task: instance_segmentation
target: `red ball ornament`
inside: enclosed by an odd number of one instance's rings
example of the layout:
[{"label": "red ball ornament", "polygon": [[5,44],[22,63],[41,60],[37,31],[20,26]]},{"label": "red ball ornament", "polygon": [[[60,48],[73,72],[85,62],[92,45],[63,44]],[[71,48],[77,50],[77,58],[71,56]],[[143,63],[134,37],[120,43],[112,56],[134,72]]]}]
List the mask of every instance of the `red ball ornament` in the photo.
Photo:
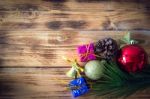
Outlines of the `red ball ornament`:
[{"label": "red ball ornament", "polygon": [[144,49],[138,45],[134,44],[130,44],[132,45],[127,45],[123,47],[120,51],[119,55],[118,56],[118,61],[122,69],[123,69],[128,72],[134,72],[142,70],[145,65],[147,62],[147,55]]}]

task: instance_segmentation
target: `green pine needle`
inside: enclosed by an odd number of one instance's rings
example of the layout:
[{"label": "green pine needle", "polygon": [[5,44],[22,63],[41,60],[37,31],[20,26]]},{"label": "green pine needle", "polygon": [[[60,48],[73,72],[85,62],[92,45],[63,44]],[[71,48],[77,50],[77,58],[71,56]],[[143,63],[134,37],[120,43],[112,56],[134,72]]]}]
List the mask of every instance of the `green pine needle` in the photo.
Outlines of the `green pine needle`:
[{"label": "green pine needle", "polygon": [[141,90],[147,88],[145,87],[150,87],[150,73],[148,69],[146,69],[139,73],[133,74],[129,74],[125,72],[124,72],[119,68],[118,67],[116,63],[112,62],[106,62],[104,63],[105,67],[105,72],[102,79],[98,81],[92,85],[92,89],[95,95],[102,96],[112,97],[115,98],[122,97],[126,97],[132,94],[138,90]]}]

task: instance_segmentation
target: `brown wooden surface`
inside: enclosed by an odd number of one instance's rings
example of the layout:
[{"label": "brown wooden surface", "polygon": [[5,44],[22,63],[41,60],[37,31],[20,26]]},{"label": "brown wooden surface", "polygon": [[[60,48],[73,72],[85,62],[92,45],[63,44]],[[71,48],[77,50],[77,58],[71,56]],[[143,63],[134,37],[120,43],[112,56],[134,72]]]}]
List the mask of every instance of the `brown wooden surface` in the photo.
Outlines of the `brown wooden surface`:
[{"label": "brown wooden surface", "polygon": [[[69,64],[64,61],[61,57],[64,56],[73,57],[76,52],[76,46],[78,45],[96,41],[102,38],[111,37],[117,40],[129,31],[133,32],[132,33],[132,37],[140,41],[140,45],[144,47],[150,57],[150,46],[149,48],[150,40],[150,0],[0,0],[0,99],[72,99],[70,92],[66,88],[67,82],[71,79],[65,76],[65,72],[70,68]],[[148,89],[141,92],[138,92],[128,98],[129,99],[150,99],[150,93]],[[80,97],[80,99],[100,99],[100,97],[89,96],[88,95]]]}]

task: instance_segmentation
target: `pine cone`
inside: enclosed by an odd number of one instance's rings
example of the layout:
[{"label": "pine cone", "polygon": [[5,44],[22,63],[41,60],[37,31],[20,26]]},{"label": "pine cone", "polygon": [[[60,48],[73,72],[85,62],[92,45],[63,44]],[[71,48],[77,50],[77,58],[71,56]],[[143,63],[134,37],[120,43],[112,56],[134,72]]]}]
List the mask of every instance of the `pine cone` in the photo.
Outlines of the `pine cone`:
[{"label": "pine cone", "polygon": [[113,57],[115,53],[118,49],[116,41],[111,38],[104,38],[106,39],[100,40],[95,44],[95,54],[99,56],[101,56],[99,57],[107,60],[113,59],[111,58]]}]

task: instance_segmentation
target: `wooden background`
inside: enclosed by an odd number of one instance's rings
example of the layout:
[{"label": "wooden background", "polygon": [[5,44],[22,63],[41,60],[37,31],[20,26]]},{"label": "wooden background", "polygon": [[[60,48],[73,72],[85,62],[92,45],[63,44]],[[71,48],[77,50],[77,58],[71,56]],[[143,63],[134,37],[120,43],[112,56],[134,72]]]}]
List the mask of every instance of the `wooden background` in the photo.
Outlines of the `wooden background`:
[{"label": "wooden background", "polygon": [[[111,37],[115,39],[119,39],[130,30],[132,33],[132,37],[137,39],[147,52],[150,56],[150,1],[148,0],[0,0],[0,99],[72,99],[70,92],[66,88],[66,84],[63,82],[67,82],[71,79],[65,76],[65,72],[70,68],[69,64],[62,60],[61,56],[66,56],[73,57],[76,49],[77,45],[83,44],[95,41],[105,37]],[[150,99],[150,93],[148,89],[137,93],[129,97],[131,99]],[[100,99],[100,97],[95,97],[86,95],[86,96],[78,98],[81,99]]]}]

